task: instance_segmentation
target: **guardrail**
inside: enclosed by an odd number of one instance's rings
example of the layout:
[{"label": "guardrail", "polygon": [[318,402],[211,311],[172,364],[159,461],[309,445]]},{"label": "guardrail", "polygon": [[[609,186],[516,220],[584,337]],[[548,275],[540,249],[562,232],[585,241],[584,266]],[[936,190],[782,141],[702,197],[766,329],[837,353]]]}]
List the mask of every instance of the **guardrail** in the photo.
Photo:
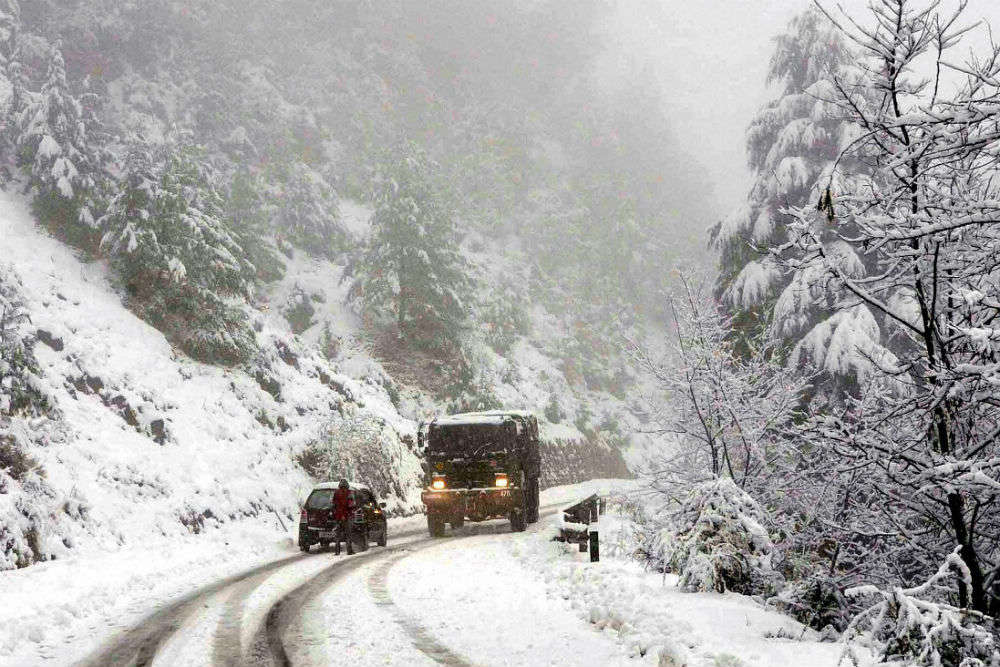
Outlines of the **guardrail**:
[{"label": "guardrail", "polygon": [[566,507],[561,510],[561,517],[558,527],[558,534],[554,539],[558,541],[579,544],[579,552],[585,552],[589,550],[591,562],[598,562],[600,558],[599,535],[598,525],[600,516],[605,512],[606,504],[606,499],[594,494],[572,505]]}]

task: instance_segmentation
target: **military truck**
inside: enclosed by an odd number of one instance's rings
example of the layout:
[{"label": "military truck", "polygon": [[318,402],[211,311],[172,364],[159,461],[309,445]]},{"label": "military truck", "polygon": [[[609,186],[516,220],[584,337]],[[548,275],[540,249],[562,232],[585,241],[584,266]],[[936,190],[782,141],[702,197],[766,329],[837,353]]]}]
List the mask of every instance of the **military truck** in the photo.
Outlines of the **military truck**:
[{"label": "military truck", "polygon": [[440,417],[421,423],[418,430],[418,445],[424,455],[425,488],[422,494],[430,536],[443,536],[446,522],[454,528],[462,527],[465,520],[477,522],[496,518],[509,518],[512,531],[525,531],[527,524],[538,521],[540,460],[537,419],[531,413],[518,411],[491,411],[458,414]]}]

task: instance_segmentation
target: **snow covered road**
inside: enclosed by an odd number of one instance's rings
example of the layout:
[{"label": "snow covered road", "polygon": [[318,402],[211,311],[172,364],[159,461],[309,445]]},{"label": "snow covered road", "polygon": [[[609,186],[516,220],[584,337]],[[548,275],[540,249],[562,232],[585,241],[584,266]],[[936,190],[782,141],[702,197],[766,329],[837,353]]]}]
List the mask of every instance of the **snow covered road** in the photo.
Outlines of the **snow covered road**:
[{"label": "snow covered road", "polygon": [[[506,520],[469,524],[440,538],[428,538],[423,516],[391,520],[389,545],[347,557],[328,552],[298,554],[289,540],[261,543],[261,533],[203,536],[204,544],[178,546],[156,563],[153,550],[84,558],[4,574],[0,608],[0,667],[45,665],[242,667],[333,666],[562,666],[835,667],[841,647],[818,640],[814,632],[744,596],[683,592],[675,586],[675,577],[648,572],[619,553],[622,518],[610,513],[601,521],[603,561],[593,564],[576,547],[552,542],[557,508],[604,487],[587,483],[543,492],[543,518],[525,533],[511,534]],[[261,552],[249,552],[249,544],[259,544]]]},{"label": "snow covered road", "polygon": [[[199,590],[161,609],[109,642],[81,663],[87,667],[102,667],[114,665],[290,665],[279,634],[291,615],[324,588],[335,585],[342,576],[371,560],[380,558],[401,548],[392,547],[384,550],[373,550],[351,557],[339,557],[327,552],[289,556],[227,578]],[[426,541],[423,529],[410,529],[394,536],[404,543]]]},{"label": "snow covered road", "polygon": [[[444,642],[414,619],[420,615],[399,610],[386,586],[386,577],[395,566],[429,549],[432,563],[439,548],[447,546],[458,552],[469,537],[486,536],[494,540],[510,539],[508,523],[497,521],[464,527],[445,539],[429,539],[424,528],[410,528],[393,535],[391,546],[341,558],[327,552],[289,556],[220,580],[165,606],[111,640],[79,664],[89,667],[117,665],[250,665],[273,666],[345,664],[392,664],[397,655],[405,664],[479,665],[451,651]],[[422,574],[429,581],[455,579],[446,567]],[[482,583],[461,575],[468,585],[478,588]],[[556,507],[549,507],[543,516],[553,515]],[[572,621],[582,632],[587,629],[577,621]]]}]

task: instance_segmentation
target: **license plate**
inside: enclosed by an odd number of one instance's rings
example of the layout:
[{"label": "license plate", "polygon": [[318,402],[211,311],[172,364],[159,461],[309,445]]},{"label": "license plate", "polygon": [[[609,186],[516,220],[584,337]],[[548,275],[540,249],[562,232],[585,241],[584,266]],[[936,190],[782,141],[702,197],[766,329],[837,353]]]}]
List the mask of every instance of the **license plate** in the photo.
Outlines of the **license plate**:
[{"label": "license plate", "polygon": [[321,531],[318,536],[322,539],[331,539],[335,538],[335,533],[331,531]]}]

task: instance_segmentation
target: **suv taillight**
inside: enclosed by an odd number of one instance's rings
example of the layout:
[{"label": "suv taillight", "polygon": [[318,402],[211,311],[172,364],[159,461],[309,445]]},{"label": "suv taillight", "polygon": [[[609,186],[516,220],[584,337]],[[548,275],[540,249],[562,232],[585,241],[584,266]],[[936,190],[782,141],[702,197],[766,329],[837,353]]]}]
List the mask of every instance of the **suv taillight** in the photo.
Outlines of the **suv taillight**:
[{"label": "suv taillight", "polygon": [[300,521],[305,523],[308,519],[308,513],[306,509],[307,508],[302,508],[300,516]]}]

